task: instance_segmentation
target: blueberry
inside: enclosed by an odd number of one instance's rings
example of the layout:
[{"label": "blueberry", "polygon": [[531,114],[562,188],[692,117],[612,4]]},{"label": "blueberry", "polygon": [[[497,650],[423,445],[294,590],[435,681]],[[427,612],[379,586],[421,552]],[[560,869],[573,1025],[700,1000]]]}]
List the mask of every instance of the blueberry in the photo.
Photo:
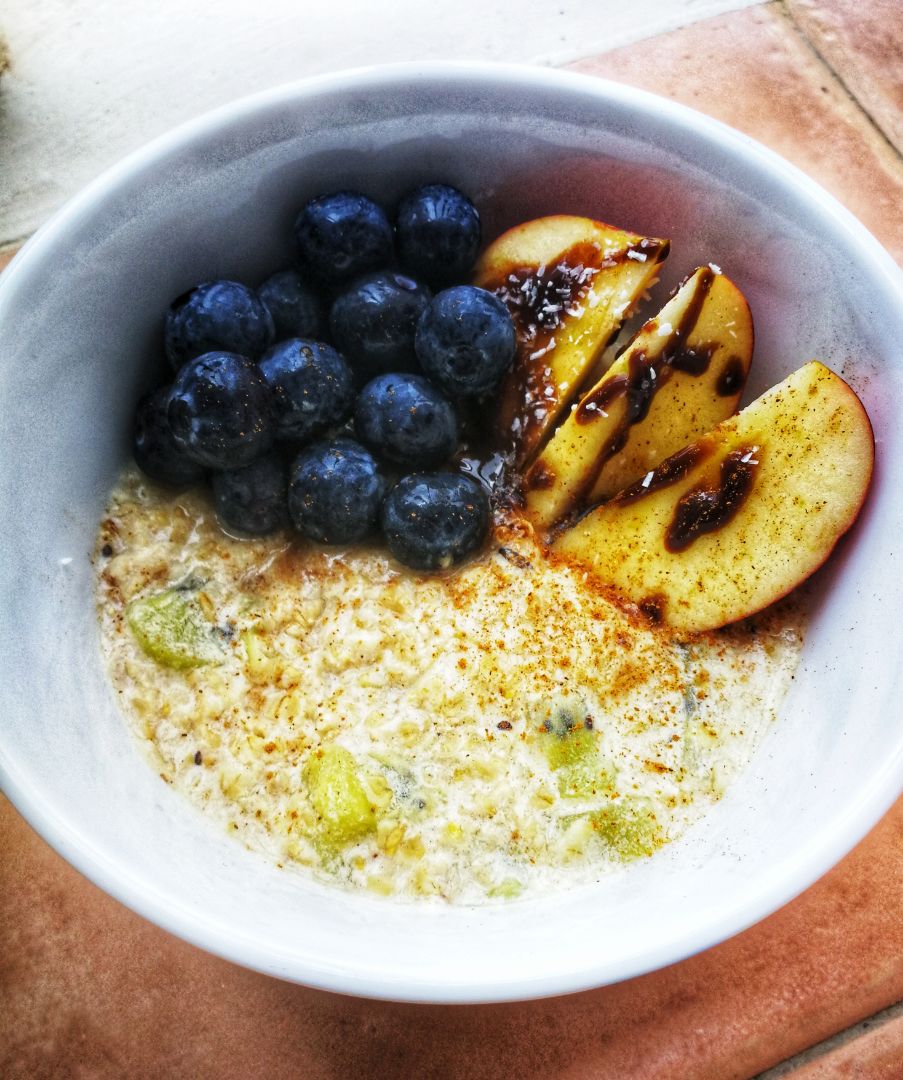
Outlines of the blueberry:
[{"label": "blueberry", "polygon": [[398,248],[401,265],[410,272],[421,277],[435,288],[468,278],[479,250],[481,236],[480,217],[473,203],[457,189],[443,184],[430,184],[410,192],[399,205],[396,223]]},{"label": "blueberry", "polygon": [[184,489],[200,482],[204,476],[204,468],[190,459],[177,444],[170,427],[167,412],[171,387],[165,386],[141,397],[136,409],[133,434],[133,452],[136,463],[152,479],[178,489]]},{"label": "blueberry", "polygon": [[446,569],[480,547],[489,531],[490,511],[488,497],[479,483],[464,474],[451,472],[416,473],[405,477],[390,491],[384,502],[381,515],[382,528],[391,552],[403,564],[419,570]]},{"label": "blueberry", "polygon": [[312,274],[328,283],[346,281],[358,275],[388,264],[393,256],[393,230],[383,210],[372,200],[356,192],[342,191],[316,197],[304,205],[295,222],[295,234],[304,263]]},{"label": "blueberry", "polygon": [[417,322],[429,303],[431,294],[427,289],[410,278],[394,272],[377,272],[361,278],[335,300],[330,313],[330,324],[334,340],[358,373],[366,379],[382,372],[416,370],[417,366],[414,344]]},{"label": "blueberry", "polygon": [[490,292],[473,286],[457,286],[438,293],[419,320],[415,340],[416,352],[424,372],[453,398],[480,396],[493,389],[514,359],[516,344],[515,331],[509,314],[503,302]]},{"label": "blueberry", "polygon": [[168,407],[168,419],[176,441],[190,458],[202,465],[216,469],[236,468],[247,464],[270,448],[275,434],[271,392],[257,365],[239,354],[224,352],[210,352],[187,363],[179,372],[173,385]]},{"label": "blueberry", "polygon": [[322,304],[319,296],[305,281],[302,275],[296,270],[289,269],[274,274],[257,288],[258,296],[271,315],[275,328],[276,340],[294,337],[318,339],[322,336],[324,325]]},{"label": "blueberry", "polygon": [[345,544],[360,540],[374,529],[385,492],[385,481],[377,461],[364,447],[350,438],[341,437],[316,443],[301,452],[292,465],[289,482],[289,513],[294,526],[308,538],[327,544]]},{"label": "blueberry", "polygon": [[323,434],[329,427],[344,422],[350,415],[354,399],[354,382],[351,370],[342,356],[331,346],[313,341],[296,338],[274,345],[260,361],[259,368],[272,392],[277,439],[307,440]]},{"label": "blueberry", "polygon": [[200,284],[175,299],[167,311],[164,330],[165,350],[172,367],[177,370],[189,360],[208,352],[219,350],[238,353],[255,358],[273,342],[275,333],[272,317],[254,291],[235,281],[214,281]]},{"label": "blueberry", "polygon": [[243,467],[215,472],[212,477],[212,487],[218,516],[225,525],[243,533],[254,535],[266,535],[287,524],[287,469],[279,454],[271,451]]},{"label": "blueberry", "polygon": [[458,442],[458,424],[454,408],[442,392],[422,376],[406,374],[387,374],[376,377],[364,387],[359,396],[354,410],[355,432],[362,442],[392,462],[411,467],[431,467],[446,461],[456,449]]}]

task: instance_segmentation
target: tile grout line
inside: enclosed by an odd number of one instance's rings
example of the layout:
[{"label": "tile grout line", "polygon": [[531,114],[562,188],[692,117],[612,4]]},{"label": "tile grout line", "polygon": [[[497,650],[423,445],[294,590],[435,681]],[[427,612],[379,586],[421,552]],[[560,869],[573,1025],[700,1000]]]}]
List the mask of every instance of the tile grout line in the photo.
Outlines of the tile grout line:
[{"label": "tile grout line", "polygon": [[817,46],[794,16],[787,0],[775,0],[775,5],[795,33],[842,91],[848,100],[867,121],[870,126],[879,136],[885,146],[899,163],[903,164],[903,155],[881,125],[851,89],[839,72]]},{"label": "tile grout line", "polygon": [[27,235],[16,239],[0,242],[0,257],[6,256],[14,252],[25,243],[29,236]]},{"label": "tile grout line", "polygon": [[[879,1028],[891,1020],[903,1014],[903,1002],[898,1002],[833,1034],[752,1078],[752,1080],[779,1080],[792,1075],[798,1068],[825,1058],[835,1050],[853,1043],[867,1032]],[[849,87],[841,74],[816,45],[794,16],[786,0],[775,0],[774,7],[848,100],[863,117],[898,163],[903,164],[903,155],[871,113]]]},{"label": "tile grout line", "polygon": [[[903,1002],[898,1002],[834,1034],[777,1065],[755,1076],[752,1080],[774,1080],[791,1075],[798,1068],[823,1058],[843,1046],[853,1043],[867,1032],[874,1029],[903,1014]],[[853,106],[865,119],[897,162],[903,165],[903,155],[876,119],[849,87],[841,74],[819,49],[794,16],[786,0],[779,0],[774,4],[795,34],[823,68]]]},{"label": "tile grout line", "polygon": [[791,1080],[796,1070],[804,1066],[826,1060],[835,1051],[855,1043],[857,1039],[880,1028],[891,1021],[903,1015],[903,1001],[900,1001],[850,1026],[803,1050],[782,1062],[754,1076],[750,1080],[782,1080],[786,1077]]}]

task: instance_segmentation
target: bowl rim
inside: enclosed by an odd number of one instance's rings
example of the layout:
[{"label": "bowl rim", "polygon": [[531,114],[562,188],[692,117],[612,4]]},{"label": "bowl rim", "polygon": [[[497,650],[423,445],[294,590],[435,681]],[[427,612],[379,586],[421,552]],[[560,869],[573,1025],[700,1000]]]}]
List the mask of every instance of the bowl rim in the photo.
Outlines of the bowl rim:
[{"label": "bowl rim", "polygon": [[[482,1003],[533,999],[590,989],[646,973],[690,957],[744,930],[782,907],[833,867],[870,831],[903,791],[903,748],[884,759],[867,788],[850,801],[830,832],[821,830],[764,884],[758,884],[699,931],[673,938],[667,947],[657,947],[616,965],[597,960],[574,970],[530,980],[499,978],[445,987],[438,978],[372,978],[329,968],[294,971],[277,949],[261,950],[257,941],[224,926],[213,925],[169,895],[150,891],[66,822],[22,779],[0,746],[0,788],[35,831],[90,881],[151,922],[208,952],[263,973],[324,990],[385,1000],[430,1003]],[[583,73],[514,63],[428,61],[358,67],[289,82],[247,95],[188,120],[138,148],[107,169],[55,212],[22,247],[0,276],[0,317],[4,296],[17,279],[70,225],[99,205],[117,186],[161,157],[258,110],[322,95],[348,93],[402,82],[407,89],[441,80],[580,94],[660,118],[734,152],[741,165],[761,170],[806,198],[869,258],[874,268],[903,305],[903,272],[870,231],[839,201],[797,167],[752,138],[696,110],[644,90]]]}]

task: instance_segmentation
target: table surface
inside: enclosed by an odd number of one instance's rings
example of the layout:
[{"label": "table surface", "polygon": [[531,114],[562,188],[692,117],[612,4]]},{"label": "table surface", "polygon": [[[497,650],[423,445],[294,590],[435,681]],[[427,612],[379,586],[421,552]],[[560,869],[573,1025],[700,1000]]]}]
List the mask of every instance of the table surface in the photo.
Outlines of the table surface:
[{"label": "table surface", "polygon": [[[786,907],[732,940],[676,965],[618,985],[545,1002],[475,1007],[410,1006],[345,998],[278,982],[207,955],[149,924],[95,888],[59,858],[0,796],[0,1077],[306,1077],[599,1077],[713,1080],[750,1078],[903,1078],[903,919],[903,800],[835,870]],[[0,266],[53,209],[107,164],[172,124],[243,93],[316,71],[405,58],[476,58],[557,64],[647,88],[705,111],[767,143],[834,192],[903,263],[903,7],[900,0],[786,0],[632,0],[631,5],[520,0],[516,23],[507,4],[470,0],[431,7],[407,0],[377,6],[364,0],[333,0],[328,7],[269,0],[251,27],[239,3],[196,2],[187,16],[173,0],[125,8],[112,0],[38,0],[0,15],[9,64],[0,85]]]}]

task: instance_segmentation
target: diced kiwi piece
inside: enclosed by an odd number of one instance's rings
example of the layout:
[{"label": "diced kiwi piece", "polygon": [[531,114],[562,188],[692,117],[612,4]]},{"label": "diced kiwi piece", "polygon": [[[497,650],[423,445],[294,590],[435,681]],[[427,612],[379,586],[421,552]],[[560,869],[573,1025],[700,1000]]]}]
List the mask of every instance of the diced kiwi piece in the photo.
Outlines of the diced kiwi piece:
[{"label": "diced kiwi piece", "polygon": [[559,794],[565,798],[589,798],[615,791],[615,769],[603,767],[599,760],[595,758],[562,768],[556,772]]},{"label": "diced kiwi piece", "polygon": [[510,877],[504,879],[495,885],[488,889],[487,894],[488,898],[498,898],[511,899],[519,896],[523,889],[523,883],[515,878]]},{"label": "diced kiwi piece", "polygon": [[541,729],[543,750],[550,768],[555,772],[560,795],[564,797],[589,797],[614,789],[614,771],[603,766],[598,751],[598,735],[586,725],[585,710],[574,711],[571,707],[559,706],[551,714]]},{"label": "diced kiwi piece", "polygon": [[574,730],[584,727],[589,714],[582,700],[572,694],[563,694],[550,705],[539,711],[543,731],[558,737],[563,737]]},{"label": "diced kiwi piece", "polygon": [[150,596],[134,600],[127,607],[126,616],[129,627],[144,652],[162,666],[180,670],[221,662],[222,654],[214,636],[213,629],[205,617],[197,601],[181,591],[171,589]]},{"label": "diced kiwi piece", "polygon": [[550,769],[557,770],[585,763],[597,754],[597,736],[593,731],[584,727],[571,729],[562,735],[555,735],[550,732],[546,733],[543,741],[545,753]]},{"label": "diced kiwi piece", "polygon": [[625,861],[652,854],[666,839],[650,802],[643,798],[626,796],[590,814],[589,818],[594,829],[606,846]]},{"label": "diced kiwi piece", "polygon": [[331,743],[311,758],[306,769],[306,778],[313,806],[319,816],[323,838],[330,847],[342,847],[360,840],[376,828],[376,808],[371,804],[360,778],[359,769],[354,757],[348,750]]}]

